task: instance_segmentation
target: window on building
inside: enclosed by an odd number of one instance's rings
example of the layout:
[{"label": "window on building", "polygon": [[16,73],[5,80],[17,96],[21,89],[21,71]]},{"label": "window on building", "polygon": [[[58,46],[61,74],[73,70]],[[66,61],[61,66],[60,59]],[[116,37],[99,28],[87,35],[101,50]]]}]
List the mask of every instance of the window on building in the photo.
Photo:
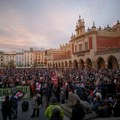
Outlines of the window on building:
[{"label": "window on building", "polygon": [[79,51],[82,51],[82,44],[79,44]]},{"label": "window on building", "polygon": [[75,45],[75,52],[77,52],[77,45]]},{"label": "window on building", "polygon": [[85,42],[85,50],[88,50],[88,42]]}]

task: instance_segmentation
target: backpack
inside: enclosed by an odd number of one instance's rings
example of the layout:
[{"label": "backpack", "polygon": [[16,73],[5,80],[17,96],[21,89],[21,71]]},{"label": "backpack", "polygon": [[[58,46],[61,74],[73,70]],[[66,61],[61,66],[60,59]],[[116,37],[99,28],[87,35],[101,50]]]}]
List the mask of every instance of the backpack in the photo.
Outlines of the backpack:
[{"label": "backpack", "polygon": [[52,108],[52,115],[50,119],[51,120],[62,120],[62,119],[60,115],[60,108],[56,106]]}]

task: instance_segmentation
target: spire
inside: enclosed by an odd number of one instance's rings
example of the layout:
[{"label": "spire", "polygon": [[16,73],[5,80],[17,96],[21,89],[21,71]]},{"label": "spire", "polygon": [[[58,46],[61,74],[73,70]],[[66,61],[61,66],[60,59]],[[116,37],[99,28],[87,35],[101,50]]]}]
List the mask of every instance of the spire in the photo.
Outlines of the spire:
[{"label": "spire", "polygon": [[74,36],[72,32],[71,38],[71,40]]},{"label": "spire", "polygon": [[101,30],[101,26],[99,26],[99,30]]},{"label": "spire", "polygon": [[81,16],[79,15],[78,23],[79,22],[81,21]]},{"label": "spire", "polygon": [[110,28],[108,24],[107,27],[108,28]]},{"label": "spire", "polygon": [[120,23],[118,19],[117,24],[119,24]]},{"label": "spire", "polygon": [[76,28],[78,28],[78,21],[76,24]]},{"label": "spire", "polygon": [[84,23],[84,19],[82,19],[83,24]]},{"label": "spire", "polygon": [[87,30],[89,33],[90,29],[89,26]]},{"label": "spire", "polygon": [[80,14],[79,16],[78,25],[81,26],[83,22],[82,21]]},{"label": "spire", "polygon": [[93,20],[93,24],[92,28],[96,28],[95,23]]},{"label": "spire", "polygon": [[85,26],[85,23],[83,18],[82,21],[82,25]]},{"label": "spire", "polygon": [[96,28],[94,20],[93,23],[92,30],[95,31],[96,31]]}]

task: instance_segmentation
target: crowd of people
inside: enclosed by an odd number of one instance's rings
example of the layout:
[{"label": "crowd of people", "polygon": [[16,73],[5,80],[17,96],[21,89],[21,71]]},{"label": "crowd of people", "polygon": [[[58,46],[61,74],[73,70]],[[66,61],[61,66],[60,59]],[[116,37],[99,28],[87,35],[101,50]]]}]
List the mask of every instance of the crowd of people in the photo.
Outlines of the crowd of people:
[{"label": "crowd of people", "polygon": [[[46,102],[46,108],[48,107],[50,102],[50,98],[54,96],[56,99],[57,103],[59,103],[64,104],[65,102],[68,98],[70,92],[74,93],[74,94],[78,95],[81,100],[86,101],[92,106],[92,110],[96,112],[100,117],[110,117],[112,116],[116,117],[120,117],[120,70],[108,69],[102,68],[104,69],[83,69],[85,70],[77,69],[44,69],[34,68],[28,69],[4,69],[0,70],[0,88],[14,87],[19,86],[29,86],[30,88],[31,97],[35,97],[34,96],[39,94],[41,99],[40,105],[41,104],[42,106],[42,99],[44,95]],[[74,119],[73,116],[71,120]],[[34,114],[31,116],[34,117]],[[37,111],[39,112],[38,108]]]}]

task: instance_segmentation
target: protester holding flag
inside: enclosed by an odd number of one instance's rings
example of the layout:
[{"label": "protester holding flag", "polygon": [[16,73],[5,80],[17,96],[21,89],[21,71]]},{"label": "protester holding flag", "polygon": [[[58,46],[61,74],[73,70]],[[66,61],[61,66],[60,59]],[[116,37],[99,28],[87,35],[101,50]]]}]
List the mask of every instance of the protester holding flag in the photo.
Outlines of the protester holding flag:
[{"label": "protester holding flag", "polygon": [[20,91],[16,92],[11,98],[12,110],[13,119],[17,119],[17,117],[18,111],[17,113],[18,109],[18,102],[20,99],[21,98],[24,96],[24,93]]}]

